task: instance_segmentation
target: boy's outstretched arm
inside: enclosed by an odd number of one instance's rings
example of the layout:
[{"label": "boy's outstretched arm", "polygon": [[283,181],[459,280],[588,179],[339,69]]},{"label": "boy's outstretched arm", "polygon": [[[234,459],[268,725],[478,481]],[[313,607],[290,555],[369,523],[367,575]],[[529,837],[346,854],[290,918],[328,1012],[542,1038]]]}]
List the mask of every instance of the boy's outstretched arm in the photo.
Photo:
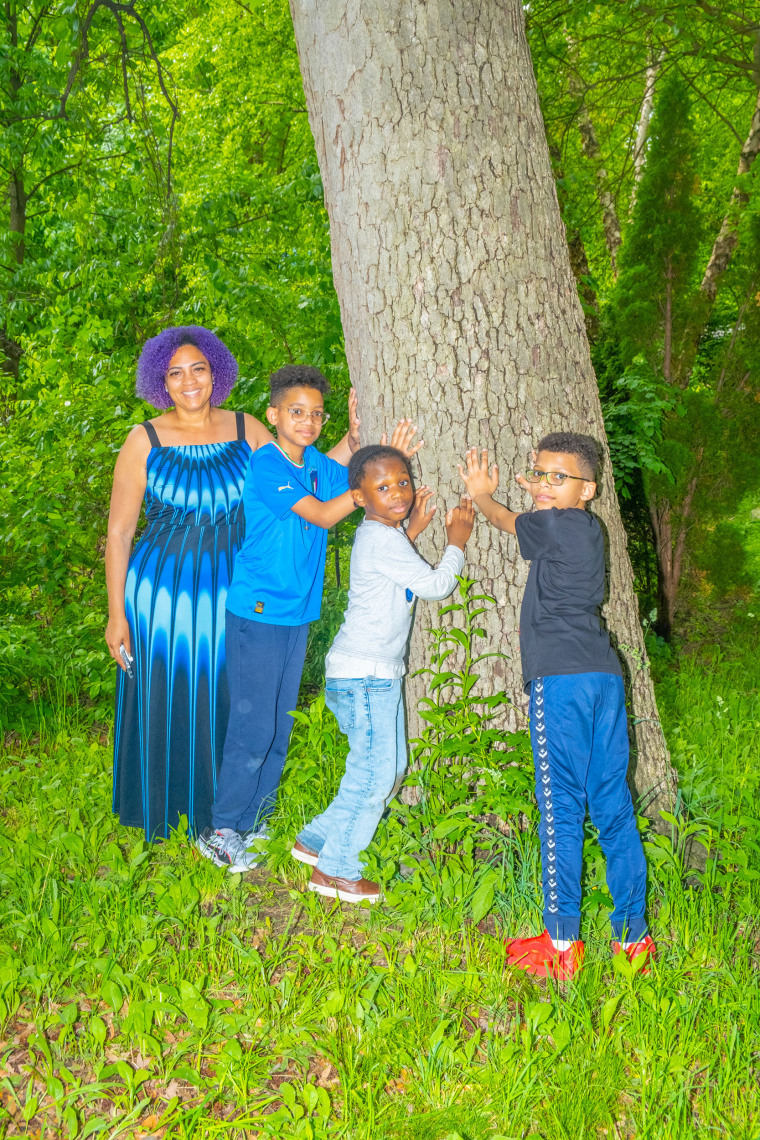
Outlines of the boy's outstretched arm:
[{"label": "boy's outstretched arm", "polygon": [[[515,535],[515,522],[520,512],[514,512],[494,500],[493,495],[499,485],[498,466],[494,464],[489,474],[487,449],[482,449],[479,456],[476,448],[472,447],[466,453],[464,470],[462,464],[458,465],[459,473],[465,484],[468,493],[477,507],[491,524],[501,530]],[[522,486],[527,486],[523,476],[517,476],[517,481]]]},{"label": "boy's outstretched arm", "polygon": [[437,567],[430,566],[408,543],[387,543],[382,556],[382,574],[398,585],[407,589],[420,598],[432,601],[441,600],[449,596],[455,587],[457,574],[461,573],[464,561],[464,548],[472,530],[474,519],[474,508],[468,496],[462,496],[461,505],[450,510],[446,516],[447,547]]},{"label": "boy's outstretched arm", "polygon": [[321,501],[313,495],[307,495],[291,506],[291,510],[310,524],[323,528],[328,529],[345,518],[357,508],[350,491],[347,491],[336,497],[325,501]]}]

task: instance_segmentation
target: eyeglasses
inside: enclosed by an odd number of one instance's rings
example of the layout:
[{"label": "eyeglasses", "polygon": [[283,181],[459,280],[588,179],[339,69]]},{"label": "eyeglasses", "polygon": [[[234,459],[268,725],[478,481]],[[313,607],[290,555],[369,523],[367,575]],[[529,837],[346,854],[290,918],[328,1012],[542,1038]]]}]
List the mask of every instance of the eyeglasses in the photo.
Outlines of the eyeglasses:
[{"label": "eyeglasses", "polygon": [[330,414],[322,410],[317,410],[308,412],[301,408],[293,406],[286,409],[292,419],[297,422],[299,421],[314,420],[315,423],[323,425],[330,419]]},{"label": "eyeglasses", "polygon": [[545,471],[535,468],[531,468],[526,471],[526,477],[527,481],[534,484],[538,484],[545,478],[548,485],[555,486],[562,486],[567,479],[572,479],[589,482],[588,478],[574,476],[561,472]]}]

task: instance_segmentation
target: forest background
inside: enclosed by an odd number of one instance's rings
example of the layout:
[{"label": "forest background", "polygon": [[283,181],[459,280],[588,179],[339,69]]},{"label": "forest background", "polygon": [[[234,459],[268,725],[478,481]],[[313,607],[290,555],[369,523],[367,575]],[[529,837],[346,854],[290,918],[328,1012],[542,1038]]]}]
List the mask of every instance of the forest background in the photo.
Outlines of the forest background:
[{"label": "forest background", "polygon": [[[151,414],[133,395],[134,365],[143,341],[170,323],[200,323],[216,329],[241,361],[234,406],[262,415],[269,372],[285,361],[314,362],[334,383],[329,440],[343,430],[348,382],[337,301],[332,287],[328,227],[288,11],[283,4],[161,5],[160,10],[97,4],[5,6],[1,167],[7,186],[2,233],[2,414],[0,709],[8,716],[31,696],[43,699],[64,669],[75,689],[96,700],[112,687],[111,665],[98,637],[104,611],[102,557],[113,459],[130,426]],[[760,206],[751,191],[760,136],[760,39],[746,6],[545,3],[529,5],[528,30],[565,225],[592,346],[643,613],[663,637],[697,605],[749,589],[758,578],[748,538],[760,477],[757,452]],[[350,544],[350,523],[332,535],[333,546]],[[314,669],[331,627],[328,619],[314,653]]]},{"label": "forest background", "polygon": [[[107,796],[107,746],[114,678],[102,636],[106,612],[102,564],[112,465],[129,428],[153,413],[134,396],[134,369],[142,342],[169,324],[203,324],[217,331],[240,360],[240,377],[230,405],[263,416],[268,373],[286,361],[316,364],[331,378],[327,446],[345,431],[348,382],[338,304],[332,284],[329,229],[286,2],[20,3],[9,0],[0,13],[0,167],[5,188],[0,245],[0,722],[9,772],[64,740],[63,773],[74,728],[86,749],[97,795]],[[760,208],[755,161],[760,145],[760,15],[752,4],[540,1],[526,5],[527,28],[565,228],[596,368],[620,499],[669,742],[681,779],[682,820],[654,860],[683,885],[678,863],[689,827],[727,844],[704,873],[719,877],[733,938],[752,910],[760,844],[754,795],[757,670],[753,660],[760,574],[760,463],[756,443],[760,412]],[[324,618],[312,630],[296,751],[316,739],[333,741],[318,698],[324,652],[342,615],[353,521],[331,531]],[[408,909],[455,928],[462,920],[481,923],[495,902],[509,912],[504,883],[470,864],[468,885]],[[506,791],[493,780],[482,813],[531,816],[529,793],[517,777]],[[291,1118],[330,1122],[330,1113],[303,1091],[310,1082],[278,1045],[300,1097]],[[74,1134],[90,1119],[76,1100],[47,1086],[51,1113]],[[747,1092],[736,1085],[721,1103],[720,1127],[752,1127]],[[9,1102],[32,1123],[44,1102],[33,1083],[10,1082]],[[197,977],[179,1003],[192,1027],[204,992]],[[136,1022],[118,1025],[122,1003],[112,995],[107,1027],[134,1036]],[[27,990],[19,983],[0,1014],[21,1017]],[[560,1024],[554,1008],[521,1017],[535,1035],[542,1021]],[[440,781],[427,809],[452,810],[451,791]],[[431,842],[472,843],[464,821],[461,834],[428,832]],[[604,912],[604,877],[591,856],[597,910]],[[42,1040],[46,1031],[32,1000],[25,1015]],[[176,915],[203,910],[177,895]],[[135,1086],[124,1102],[125,1120],[140,1101]],[[428,1072],[434,1103],[443,1078]],[[52,796],[33,776],[41,805]],[[526,1128],[538,1109],[526,1100]],[[701,705],[684,710],[686,693]]]}]

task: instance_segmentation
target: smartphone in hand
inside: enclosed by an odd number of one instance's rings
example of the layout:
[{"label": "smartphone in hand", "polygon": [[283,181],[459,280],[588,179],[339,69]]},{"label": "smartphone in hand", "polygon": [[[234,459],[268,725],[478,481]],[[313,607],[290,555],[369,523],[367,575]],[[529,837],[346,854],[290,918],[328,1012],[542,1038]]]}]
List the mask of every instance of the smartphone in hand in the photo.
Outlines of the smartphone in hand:
[{"label": "smartphone in hand", "polygon": [[130,679],[134,679],[134,673],[132,667],[134,659],[128,652],[123,644],[120,646],[119,653],[124,664],[127,674]]}]

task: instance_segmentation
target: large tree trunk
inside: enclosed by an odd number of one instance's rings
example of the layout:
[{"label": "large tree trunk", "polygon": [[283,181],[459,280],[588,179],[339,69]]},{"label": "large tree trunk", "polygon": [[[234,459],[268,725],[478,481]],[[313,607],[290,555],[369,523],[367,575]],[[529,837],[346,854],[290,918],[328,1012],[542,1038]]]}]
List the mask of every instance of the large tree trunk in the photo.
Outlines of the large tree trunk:
[{"label": "large tree trunk", "polygon": [[[501,464],[503,500],[515,509],[528,506],[513,477],[542,433],[565,428],[593,434],[605,446],[605,467],[596,511],[609,535],[611,578],[608,624],[629,667],[636,738],[635,785],[648,812],[672,806],[675,783],[659,721],[648,671],[626,543],[613,486],[596,383],[558,206],[519,0],[486,0],[479,4],[434,0],[415,5],[389,0],[291,0],[311,127],[316,143],[331,226],[334,280],[340,302],[350,374],[359,394],[364,440],[370,441],[402,415],[414,416],[427,443],[420,455],[422,478],[437,488],[441,506],[456,502],[461,490],[455,466],[469,444],[486,444]],[[480,522],[468,548],[466,572],[496,597],[497,605],[484,619],[490,648],[505,650],[510,660],[492,663],[492,687],[505,687],[517,706],[524,707],[517,635],[520,603],[528,567],[520,558],[515,541]],[[422,665],[428,639],[425,629],[437,621],[437,607],[420,607],[412,647],[412,667]],[[444,547],[440,522],[424,533],[423,551],[436,561]],[[410,713],[422,688],[413,679],[408,688]]]}]

